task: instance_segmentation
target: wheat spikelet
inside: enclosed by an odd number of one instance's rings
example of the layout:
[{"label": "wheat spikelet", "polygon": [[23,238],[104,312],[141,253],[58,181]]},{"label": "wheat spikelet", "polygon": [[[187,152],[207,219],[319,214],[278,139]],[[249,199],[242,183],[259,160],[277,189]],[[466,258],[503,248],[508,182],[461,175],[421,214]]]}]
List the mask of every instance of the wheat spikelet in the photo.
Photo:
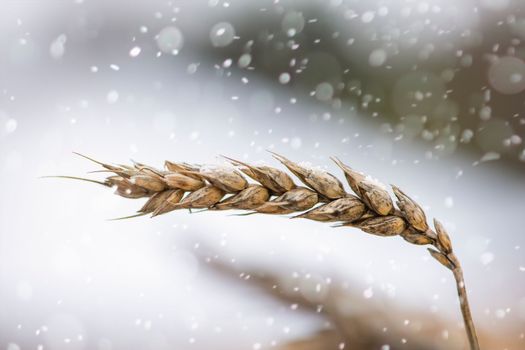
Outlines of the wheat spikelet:
[{"label": "wheat spikelet", "polygon": [[[400,236],[409,243],[420,245],[430,245],[429,252],[433,258],[452,271],[455,278],[462,313],[471,350],[478,350],[479,346],[468,302],[461,265],[453,250],[449,236],[442,224],[434,219],[434,231],[427,223],[425,213],[419,205],[396,186],[392,186],[397,202],[397,209],[389,193],[383,185],[346,165],[337,158],[331,158],[342,171],[355,195],[348,194],[339,180],[332,174],[295,163],[280,155],[272,152],[274,158],[280,162],[302,182],[303,186],[298,186],[286,172],[272,167],[251,165],[231,158],[225,157],[234,167],[213,167],[165,161],[165,171],[135,162],[132,166],[107,164],[88,158],[114,174],[106,178],[104,182],[90,181],[116,188],[116,194],[128,198],[149,198],[136,216],[149,214],[153,217],[179,209],[189,209],[226,210],[230,209],[245,210],[249,213],[276,214],[298,214],[293,217],[326,222],[339,222],[338,226],[350,226],[358,228],[367,233],[382,236]],[[242,173],[257,183],[251,185]]]}]

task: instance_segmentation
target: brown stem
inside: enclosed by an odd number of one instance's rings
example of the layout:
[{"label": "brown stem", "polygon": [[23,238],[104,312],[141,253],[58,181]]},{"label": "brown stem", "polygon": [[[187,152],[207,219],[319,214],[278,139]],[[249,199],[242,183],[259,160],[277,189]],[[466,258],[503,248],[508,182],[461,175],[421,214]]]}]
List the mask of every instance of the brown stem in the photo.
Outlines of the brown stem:
[{"label": "brown stem", "polygon": [[471,311],[469,305],[462,269],[459,263],[457,258],[453,255],[454,264],[456,268],[452,270],[455,277],[459,300],[465,327],[467,334],[471,350],[479,350],[480,348],[475,328],[472,317]]}]

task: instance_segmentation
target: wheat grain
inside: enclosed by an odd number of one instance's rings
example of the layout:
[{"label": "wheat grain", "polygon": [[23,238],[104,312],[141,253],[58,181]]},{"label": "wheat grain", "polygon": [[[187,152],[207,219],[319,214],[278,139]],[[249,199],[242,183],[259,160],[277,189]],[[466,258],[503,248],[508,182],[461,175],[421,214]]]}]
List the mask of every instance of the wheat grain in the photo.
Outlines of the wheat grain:
[{"label": "wheat grain", "polygon": [[[282,214],[298,213],[295,217],[325,222],[340,222],[339,226],[352,226],[368,233],[380,236],[400,236],[411,244],[430,245],[429,252],[433,258],[452,271],[455,278],[461,310],[471,350],[478,350],[479,346],[470,310],[461,266],[453,250],[449,236],[442,224],[434,219],[435,232],[427,223],[425,213],[419,205],[396,186],[391,186],[397,201],[397,210],[388,191],[379,183],[346,165],[336,158],[331,158],[342,171],[355,195],[346,193],[341,182],[332,174],[295,163],[280,155],[272,152],[274,158],[279,161],[305,185],[298,187],[287,173],[272,167],[251,165],[231,158],[225,157],[234,167],[207,167],[182,163],[166,162],[164,171],[137,162],[132,166],[106,164],[87,157],[115,175],[107,177],[104,182],[90,181],[116,188],[116,194],[128,198],[150,197],[137,215],[149,214],[156,216],[175,210],[197,208],[213,210],[225,210],[230,209],[247,210],[251,213]],[[249,184],[242,172],[259,184]]]}]

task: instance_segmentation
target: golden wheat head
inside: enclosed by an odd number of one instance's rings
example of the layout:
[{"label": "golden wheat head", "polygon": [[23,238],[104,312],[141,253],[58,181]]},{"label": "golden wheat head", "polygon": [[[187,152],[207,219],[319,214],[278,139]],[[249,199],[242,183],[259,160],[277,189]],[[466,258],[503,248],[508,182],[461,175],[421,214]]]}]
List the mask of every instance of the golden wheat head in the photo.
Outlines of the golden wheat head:
[{"label": "golden wheat head", "polygon": [[[135,216],[146,215],[156,216],[180,209],[234,210],[244,210],[251,214],[296,214],[293,218],[301,218],[323,222],[334,222],[341,226],[352,226],[370,234],[381,236],[400,236],[407,242],[418,245],[430,245],[429,252],[433,258],[454,273],[463,317],[471,350],[480,349],[470,310],[461,266],[452,248],[450,237],[441,223],[434,219],[434,230],[429,226],[423,209],[410,197],[397,187],[392,185],[393,192],[397,200],[395,204],[385,186],[360,172],[356,171],[336,158],[331,158],[342,171],[354,194],[347,193],[339,179],[328,172],[293,162],[281,155],[272,152],[274,158],[284,165],[303,185],[297,185],[287,172],[272,167],[251,165],[235,159],[223,157],[234,166],[206,166],[166,161],[163,170],[138,163],[131,165],[112,165],[93,160],[113,175],[107,177],[104,182],[96,182],[116,189],[116,194],[128,198],[149,198]],[[251,184],[245,176],[251,179]]]}]

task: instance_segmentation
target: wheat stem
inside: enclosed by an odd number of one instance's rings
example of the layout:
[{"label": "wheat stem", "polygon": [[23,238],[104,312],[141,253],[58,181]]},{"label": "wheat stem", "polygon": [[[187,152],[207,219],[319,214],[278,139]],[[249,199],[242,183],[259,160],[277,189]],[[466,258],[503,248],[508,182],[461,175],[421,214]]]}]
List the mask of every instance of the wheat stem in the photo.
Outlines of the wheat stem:
[{"label": "wheat stem", "polygon": [[[115,175],[106,178],[104,182],[93,182],[115,187],[118,195],[128,198],[149,198],[145,205],[132,217],[150,214],[155,216],[179,209],[227,210],[232,209],[250,211],[246,214],[297,214],[293,217],[325,222],[339,222],[339,226],[349,226],[358,228],[365,232],[380,236],[400,236],[411,244],[433,246],[428,249],[432,257],[453,272],[456,282],[461,309],[471,350],[480,350],[469,305],[461,266],[453,251],[450,238],[443,225],[434,219],[434,232],[428,225],[424,211],[418,204],[396,186],[391,185],[397,201],[397,208],[383,185],[346,165],[336,158],[331,158],[343,172],[355,195],[348,194],[339,180],[330,173],[295,163],[271,151],[273,156],[305,185],[298,187],[285,171],[266,166],[255,166],[225,157],[235,168],[217,167],[213,168],[183,163],[165,162],[166,170],[159,170],[137,162],[131,166],[106,164],[81,155],[83,157],[93,161]],[[250,184],[239,170],[257,183]]]},{"label": "wheat stem", "polygon": [[471,312],[470,308],[466,289],[463,275],[463,271],[461,267],[458,262],[456,267],[453,271],[454,276],[456,283],[459,301],[465,327],[471,350],[479,350],[480,348]]}]

